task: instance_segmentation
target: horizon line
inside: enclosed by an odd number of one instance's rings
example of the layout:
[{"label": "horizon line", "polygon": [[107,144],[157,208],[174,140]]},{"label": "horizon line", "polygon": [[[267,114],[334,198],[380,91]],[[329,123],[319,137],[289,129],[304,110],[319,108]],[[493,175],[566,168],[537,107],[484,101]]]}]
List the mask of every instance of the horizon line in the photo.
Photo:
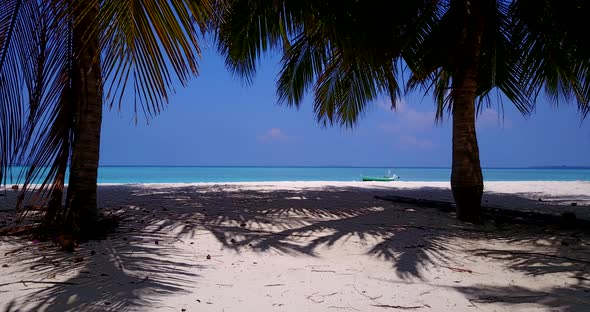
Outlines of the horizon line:
[{"label": "horizon line", "polygon": [[[221,167],[230,168],[385,168],[424,169],[452,169],[451,166],[390,166],[384,165],[378,166],[372,165],[368,166],[356,165],[153,165],[155,164],[148,165],[138,164],[140,165],[118,164],[105,164],[98,167],[180,167],[178,168],[187,167],[192,167],[215,168]],[[590,165],[530,165],[528,166],[482,166],[481,169],[590,169]]]}]

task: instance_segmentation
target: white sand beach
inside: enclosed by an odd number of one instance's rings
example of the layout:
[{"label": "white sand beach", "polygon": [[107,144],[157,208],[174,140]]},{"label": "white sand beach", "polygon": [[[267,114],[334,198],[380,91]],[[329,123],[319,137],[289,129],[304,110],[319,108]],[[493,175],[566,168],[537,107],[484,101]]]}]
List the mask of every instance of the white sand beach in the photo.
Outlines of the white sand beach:
[{"label": "white sand beach", "polygon": [[[80,244],[73,253],[60,251],[53,243],[32,241],[22,238],[0,237],[0,311],[342,311],[590,311],[590,231],[560,229],[555,227],[487,223],[479,226],[457,222],[452,214],[433,209],[375,199],[374,195],[394,195],[443,200],[452,200],[449,183],[422,182],[365,183],[360,182],[270,182],[264,183],[104,185],[99,186],[99,205],[107,215],[119,215],[123,220],[117,231],[104,240]],[[486,182],[483,205],[558,214],[572,211],[581,219],[590,220],[590,182]],[[0,199],[0,225],[13,223],[15,191],[8,190]]]}]

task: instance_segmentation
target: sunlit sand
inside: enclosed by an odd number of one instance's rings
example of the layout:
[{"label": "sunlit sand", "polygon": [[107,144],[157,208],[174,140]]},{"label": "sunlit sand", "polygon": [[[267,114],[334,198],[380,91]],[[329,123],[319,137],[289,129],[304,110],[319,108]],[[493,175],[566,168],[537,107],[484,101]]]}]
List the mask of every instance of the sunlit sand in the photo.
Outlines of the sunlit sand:
[{"label": "sunlit sand", "polygon": [[[119,215],[123,220],[117,231],[104,240],[80,244],[73,253],[61,252],[53,244],[6,237],[0,237],[0,310],[6,311],[402,311],[586,311],[590,305],[590,236],[587,231],[488,222],[480,227],[455,221],[453,213],[375,199],[374,195],[396,195],[442,200],[452,200],[448,183],[394,182],[386,183],[336,182],[258,182],[254,183],[199,184],[100,185],[99,204],[106,214]],[[590,182],[488,182],[485,188],[484,205],[557,214],[574,211],[578,218],[590,220]],[[10,208],[16,192],[8,190],[6,197],[0,197],[1,208]],[[0,216],[0,221],[12,218],[13,212],[5,211]]]}]

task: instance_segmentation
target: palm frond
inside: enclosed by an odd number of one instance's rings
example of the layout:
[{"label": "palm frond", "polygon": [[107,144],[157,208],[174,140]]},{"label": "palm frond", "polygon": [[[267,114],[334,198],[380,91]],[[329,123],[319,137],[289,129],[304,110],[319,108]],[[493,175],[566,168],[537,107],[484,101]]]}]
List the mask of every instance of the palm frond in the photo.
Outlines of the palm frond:
[{"label": "palm frond", "polygon": [[0,184],[6,184],[10,168],[15,164],[15,156],[19,147],[19,138],[25,118],[23,107],[25,99],[22,92],[23,88],[24,71],[21,67],[23,55],[18,53],[17,47],[24,42],[32,40],[30,34],[25,34],[24,38],[18,32],[19,28],[16,26],[26,23],[27,27],[31,27],[30,12],[23,0],[3,0],[0,4]]},{"label": "palm frond", "polygon": [[392,65],[381,68],[371,69],[359,60],[355,61],[346,60],[338,51],[334,51],[329,61],[315,83],[314,90],[314,110],[318,121],[325,126],[336,124],[348,127],[353,127],[359,118],[362,117],[367,108],[367,104],[377,99],[379,94],[385,93],[389,94],[395,108],[396,99],[399,94],[399,88],[393,74],[394,69]]},{"label": "palm frond", "polygon": [[519,43],[522,61],[520,66],[524,69],[519,78],[527,83],[527,92],[536,97],[543,89],[553,104],[558,104],[561,98],[569,102],[576,101],[583,117],[587,115],[589,109],[590,95],[587,91],[589,82],[587,73],[590,57],[590,52],[585,41],[585,20],[590,12],[590,5],[582,1],[560,1],[552,0],[534,1],[523,0],[512,3],[510,10],[511,17],[513,21],[513,41]]},{"label": "palm frond", "polygon": [[235,0],[230,1],[221,23],[218,36],[218,48],[225,57],[228,68],[250,82],[256,71],[256,64],[264,52],[273,49],[282,49],[283,55],[281,62],[282,67],[277,84],[277,92],[280,103],[298,106],[307,92],[313,87],[316,116],[321,123],[351,126],[366,109],[367,105],[380,94],[389,95],[393,106],[401,92],[398,81],[400,72],[400,60],[405,51],[410,51],[412,40],[426,37],[434,26],[441,6],[435,1],[396,2],[396,10],[384,10],[390,6],[390,1],[367,2],[350,0],[344,1],[299,1],[293,0],[271,1]]},{"label": "palm frond", "polygon": [[100,32],[103,70],[107,103],[111,107],[116,105],[120,108],[127,99],[127,96],[132,97],[135,111],[142,110],[147,118],[158,115],[168,101],[170,92],[174,91],[173,82],[179,81],[184,87],[190,78],[198,74],[198,61],[201,51],[198,44],[200,35],[205,31],[206,24],[213,13],[213,3],[208,0],[157,0],[137,1],[105,0],[100,3],[101,7],[95,32]]},{"label": "palm frond", "polygon": [[[12,15],[14,27],[2,35],[2,50],[6,56],[0,65],[1,89],[2,98],[0,104],[1,117],[0,134],[2,141],[1,159],[3,168],[13,168],[19,164],[23,169],[13,181],[23,183],[17,208],[25,215],[32,210],[23,208],[35,206],[45,206],[51,198],[58,199],[53,208],[61,206],[61,199],[57,195],[63,191],[64,179],[69,152],[69,133],[72,118],[63,117],[71,106],[67,103],[71,87],[70,75],[72,59],[70,42],[71,24],[67,22],[66,2],[56,0],[51,2],[35,1],[20,1],[17,12]],[[34,211],[34,222],[44,215],[59,219],[58,210],[45,208],[44,212]],[[6,182],[5,171],[1,171],[2,179]],[[57,220],[47,220],[49,225]]]},{"label": "palm frond", "polygon": [[317,76],[321,74],[328,62],[329,48],[326,44],[321,41],[316,43],[307,33],[302,33],[295,38],[293,43],[285,51],[281,61],[282,66],[277,83],[278,102],[298,107],[302,101],[305,94],[308,92]]},{"label": "palm frond", "polygon": [[244,79],[247,83],[251,83],[256,73],[257,63],[263,53],[271,49],[289,47],[290,38],[298,35],[301,29],[300,16],[308,1],[286,0],[282,1],[276,0],[263,1],[247,0],[229,0],[221,15],[222,21],[216,34],[219,52],[226,57],[226,65],[230,71]]}]

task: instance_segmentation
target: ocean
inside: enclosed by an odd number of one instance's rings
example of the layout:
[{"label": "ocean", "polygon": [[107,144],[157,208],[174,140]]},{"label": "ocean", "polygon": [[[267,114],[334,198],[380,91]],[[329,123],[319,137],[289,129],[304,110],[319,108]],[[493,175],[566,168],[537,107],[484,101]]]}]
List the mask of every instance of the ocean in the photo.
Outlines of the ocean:
[{"label": "ocean", "polygon": [[[183,183],[206,182],[250,182],[273,181],[359,181],[363,175],[372,176],[382,176],[387,174],[388,170],[399,176],[401,181],[450,181],[451,168],[435,168],[357,167],[224,167],[180,166],[105,166],[99,168],[99,183]],[[485,181],[574,181],[579,180],[590,181],[590,169],[558,168],[485,168],[483,172]],[[7,183],[14,183],[18,170],[13,168],[13,179]]]},{"label": "ocean", "polygon": [[[192,166],[188,167],[164,166],[105,166],[99,168],[98,183],[183,183],[206,182],[251,182],[274,181],[360,181],[362,176],[381,176],[386,175],[388,171],[399,176],[401,181],[449,181],[451,177],[451,168],[435,168],[357,167],[206,167]],[[574,168],[484,168],[483,172],[485,181],[590,181],[590,168],[578,169]],[[8,184],[16,182],[19,171],[18,167],[12,169],[12,178],[8,177]]]}]

